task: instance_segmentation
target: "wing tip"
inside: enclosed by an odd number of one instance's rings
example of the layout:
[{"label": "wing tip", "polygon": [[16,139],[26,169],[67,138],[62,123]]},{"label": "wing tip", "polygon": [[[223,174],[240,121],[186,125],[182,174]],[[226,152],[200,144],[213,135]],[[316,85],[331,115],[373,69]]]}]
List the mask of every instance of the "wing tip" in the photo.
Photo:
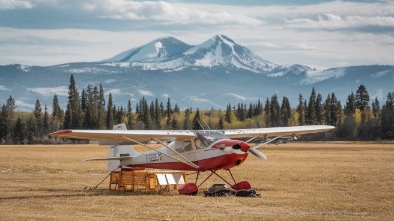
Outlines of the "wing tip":
[{"label": "wing tip", "polygon": [[73,131],[71,130],[59,130],[61,131],[57,131],[49,134],[49,136],[58,136],[64,134],[70,133]]}]

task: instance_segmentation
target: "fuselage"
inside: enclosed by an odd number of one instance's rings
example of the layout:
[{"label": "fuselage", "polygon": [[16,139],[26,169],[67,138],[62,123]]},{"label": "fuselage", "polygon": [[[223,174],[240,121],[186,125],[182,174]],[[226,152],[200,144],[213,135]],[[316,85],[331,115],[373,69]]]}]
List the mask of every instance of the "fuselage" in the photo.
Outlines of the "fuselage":
[{"label": "fuselage", "polygon": [[[173,141],[156,150],[135,154],[131,158],[121,162],[122,167],[141,168],[151,168],[158,169],[179,170],[202,171],[210,170],[229,169],[239,165],[245,161],[248,155],[247,151],[250,147],[247,143],[237,140],[232,140],[226,137],[222,134],[218,132],[199,132],[198,137],[192,140],[182,141]],[[185,163],[185,160],[199,166],[197,168]]]}]

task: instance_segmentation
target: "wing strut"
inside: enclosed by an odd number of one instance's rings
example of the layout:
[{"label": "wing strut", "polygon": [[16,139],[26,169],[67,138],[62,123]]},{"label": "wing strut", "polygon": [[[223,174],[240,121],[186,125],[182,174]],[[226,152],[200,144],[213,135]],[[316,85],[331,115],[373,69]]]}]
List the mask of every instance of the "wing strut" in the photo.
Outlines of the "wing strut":
[{"label": "wing strut", "polygon": [[[128,140],[143,146],[148,148],[152,150],[160,153],[175,160],[179,161],[197,169],[199,169],[199,166],[198,166],[187,159],[187,161],[182,160],[176,157],[170,155],[147,145],[137,141],[125,136],[121,136],[124,138]],[[181,155],[179,156],[185,157],[178,153],[171,148],[169,148],[173,151],[177,153],[175,154]],[[159,139],[153,138],[157,140]],[[168,147],[167,145],[164,146]],[[161,140],[160,142],[162,143]]]}]

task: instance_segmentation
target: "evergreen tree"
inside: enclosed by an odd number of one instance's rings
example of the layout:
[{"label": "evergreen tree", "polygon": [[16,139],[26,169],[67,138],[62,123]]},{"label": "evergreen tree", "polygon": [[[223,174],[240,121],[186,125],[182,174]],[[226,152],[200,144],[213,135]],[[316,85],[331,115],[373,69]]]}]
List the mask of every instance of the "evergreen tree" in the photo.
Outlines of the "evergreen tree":
[{"label": "evergreen tree", "polygon": [[280,113],[281,113],[281,118],[282,126],[289,126],[290,121],[292,117],[292,114],[290,104],[288,98],[284,96],[282,102]]},{"label": "evergreen tree", "polygon": [[312,125],[316,124],[316,110],[315,112],[316,104],[316,94],[315,89],[313,86],[312,91],[309,100],[307,111],[306,122],[307,124]]},{"label": "evergreen tree", "polygon": [[382,138],[387,139],[394,139],[394,92],[389,92],[387,96],[387,100],[385,104],[382,109],[381,124]]},{"label": "evergreen tree", "polygon": [[330,94],[328,94],[327,99],[325,101],[324,110],[325,116],[325,120],[326,124],[333,125],[331,121],[332,120],[331,113],[332,115],[331,106],[331,99]]},{"label": "evergreen tree", "polygon": [[323,124],[324,120],[324,112],[323,103],[322,105],[323,100],[322,96],[319,92],[316,99],[315,107],[316,119],[316,123],[319,124]]},{"label": "evergreen tree", "polygon": [[264,113],[265,111],[265,120],[264,118],[266,126],[266,127],[270,127],[272,126],[271,123],[271,103],[269,99],[270,98],[267,98],[265,104]]},{"label": "evergreen tree", "polygon": [[59,130],[62,124],[63,118],[63,112],[61,108],[60,107],[59,102],[57,96],[58,95],[54,95],[52,106],[52,109],[51,124],[55,127],[50,129],[55,131]]},{"label": "evergreen tree", "polygon": [[173,115],[171,123],[171,129],[176,130],[180,129],[179,126],[178,122],[175,117],[175,115]]},{"label": "evergreen tree", "polygon": [[270,111],[271,115],[271,126],[276,127],[280,125],[281,124],[280,119],[281,114],[280,111],[280,107],[278,99],[276,94],[274,94],[271,98],[271,107]]},{"label": "evergreen tree", "polygon": [[372,104],[372,109],[374,117],[377,118],[380,116],[380,104],[378,99],[377,98],[376,96],[375,99],[373,103]]},{"label": "evergreen tree", "polygon": [[199,110],[198,108],[197,108],[194,118],[193,117],[192,128],[194,130],[201,130],[203,129],[200,123],[201,121]]},{"label": "evergreen tree", "polygon": [[42,130],[43,129],[42,124],[42,110],[41,105],[39,100],[37,99],[36,101],[35,108],[33,112],[33,114],[35,118],[35,124],[36,131],[33,132],[34,136],[41,136],[42,134],[40,133]]},{"label": "evergreen tree", "polygon": [[160,107],[159,103],[158,98],[156,98],[154,108],[154,120],[158,129],[162,128],[161,127],[161,121],[162,117],[160,109]]},{"label": "evergreen tree", "polygon": [[362,111],[370,107],[368,106],[369,100],[370,98],[365,86],[362,84],[361,84],[356,92],[355,99],[355,103],[356,107]]},{"label": "evergreen tree", "polygon": [[185,111],[185,116],[183,128],[184,129],[186,130],[191,129],[191,125],[190,121],[191,111],[188,107]]},{"label": "evergreen tree", "polygon": [[82,112],[79,95],[77,90],[76,87],[74,78],[72,74],[71,73],[69,89],[68,95],[69,93],[68,99],[68,103],[66,113],[66,117],[64,123],[64,128],[68,128],[79,129],[82,127]]},{"label": "evergreen tree", "polygon": [[298,124],[302,126],[303,125],[305,125],[305,107],[303,103],[303,98],[302,94],[299,94],[299,103],[297,107],[298,119]]},{"label": "evergreen tree", "polygon": [[174,113],[176,114],[180,114],[180,110],[178,105],[177,104],[176,102],[174,109]]},{"label": "evergreen tree", "polygon": [[253,108],[253,104],[251,103],[250,102],[249,108],[247,114],[247,118],[253,118],[255,112],[255,108]]},{"label": "evergreen tree", "polygon": [[0,139],[4,139],[7,143],[11,143],[12,137],[12,133],[14,121],[14,115],[15,115],[14,111],[16,108],[15,104],[15,100],[14,100],[11,95],[6,101],[6,105],[3,105],[1,109],[0,116]]},{"label": "evergreen tree", "polygon": [[231,105],[230,102],[226,108],[225,119],[225,121],[229,124],[233,123],[232,122],[232,112]]},{"label": "evergreen tree", "polygon": [[127,128],[130,130],[134,128],[134,116],[132,112],[131,103],[130,99],[128,102],[127,115],[128,119],[127,124]]},{"label": "evergreen tree", "polygon": [[96,128],[98,129],[102,129],[105,128],[106,124],[105,106],[106,102],[105,103],[104,91],[102,85],[103,84],[100,84],[99,93],[98,92],[97,113],[97,124]]},{"label": "evergreen tree", "polygon": [[49,116],[47,106],[45,103],[44,113],[43,126],[44,134],[47,134],[49,131]]},{"label": "evergreen tree", "polygon": [[112,129],[114,120],[113,112],[112,95],[113,94],[109,93],[107,108],[106,121],[106,128],[108,129]]},{"label": "evergreen tree", "polygon": [[350,95],[348,95],[345,107],[345,115],[347,116],[351,116],[355,114],[356,109],[355,96],[353,92],[352,91]]},{"label": "evergreen tree", "polygon": [[18,117],[18,119],[16,121],[13,132],[13,143],[16,144],[23,144],[25,140],[25,137],[26,125],[20,117]]},{"label": "evergreen tree", "polygon": [[224,129],[224,122],[222,117],[220,117],[219,122],[219,126],[218,124],[219,128],[217,129]]}]

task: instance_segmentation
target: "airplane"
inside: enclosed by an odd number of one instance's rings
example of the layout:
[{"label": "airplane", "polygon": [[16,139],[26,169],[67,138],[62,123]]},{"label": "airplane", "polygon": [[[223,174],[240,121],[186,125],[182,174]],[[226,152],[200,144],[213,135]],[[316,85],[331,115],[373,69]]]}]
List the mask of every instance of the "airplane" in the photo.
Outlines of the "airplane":
[{"label": "airplane", "polygon": [[[335,126],[323,125],[299,126],[243,129],[221,130],[127,130],[126,125],[123,123],[114,126],[113,130],[76,130],[72,129],[62,130],[49,134],[49,136],[64,138],[72,138],[99,141],[100,144],[110,144],[109,153],[107,158],[89,158],[84,161],[103,160],[108,162],[108,170],[111,171],[119,169],[138,169],[145,168],[175,170],[186,171],[197,171],[197,176],[194,183],[186,183],[178,189],[178,193],[186,195],[196,195],[200,186],[214,174],[224,181],[235,190],[246,190],[251,189],[251,184],[247,181],[236,182],[231,172],[231,168],[241,165],[247,158],[250,153],[263,160],[268,159],[258,148],[283,137],[287,139],[290,135],[294,140],[299,135],[329,131],[335,128]],[[216,172],[219,170],[227,170],[230,174],[235,184],[231,184]],[[197,186],[199,173],[207,171],[211,171],[210,175]],[[134,150],[132,144],[138,144],[150,149],[150,151],[144,152],[138,152]],[[253,147],[248,143],[257,139],[261,139],[261,143]],[[161,144],[161,147],[155,147],[151,143]]]}]

